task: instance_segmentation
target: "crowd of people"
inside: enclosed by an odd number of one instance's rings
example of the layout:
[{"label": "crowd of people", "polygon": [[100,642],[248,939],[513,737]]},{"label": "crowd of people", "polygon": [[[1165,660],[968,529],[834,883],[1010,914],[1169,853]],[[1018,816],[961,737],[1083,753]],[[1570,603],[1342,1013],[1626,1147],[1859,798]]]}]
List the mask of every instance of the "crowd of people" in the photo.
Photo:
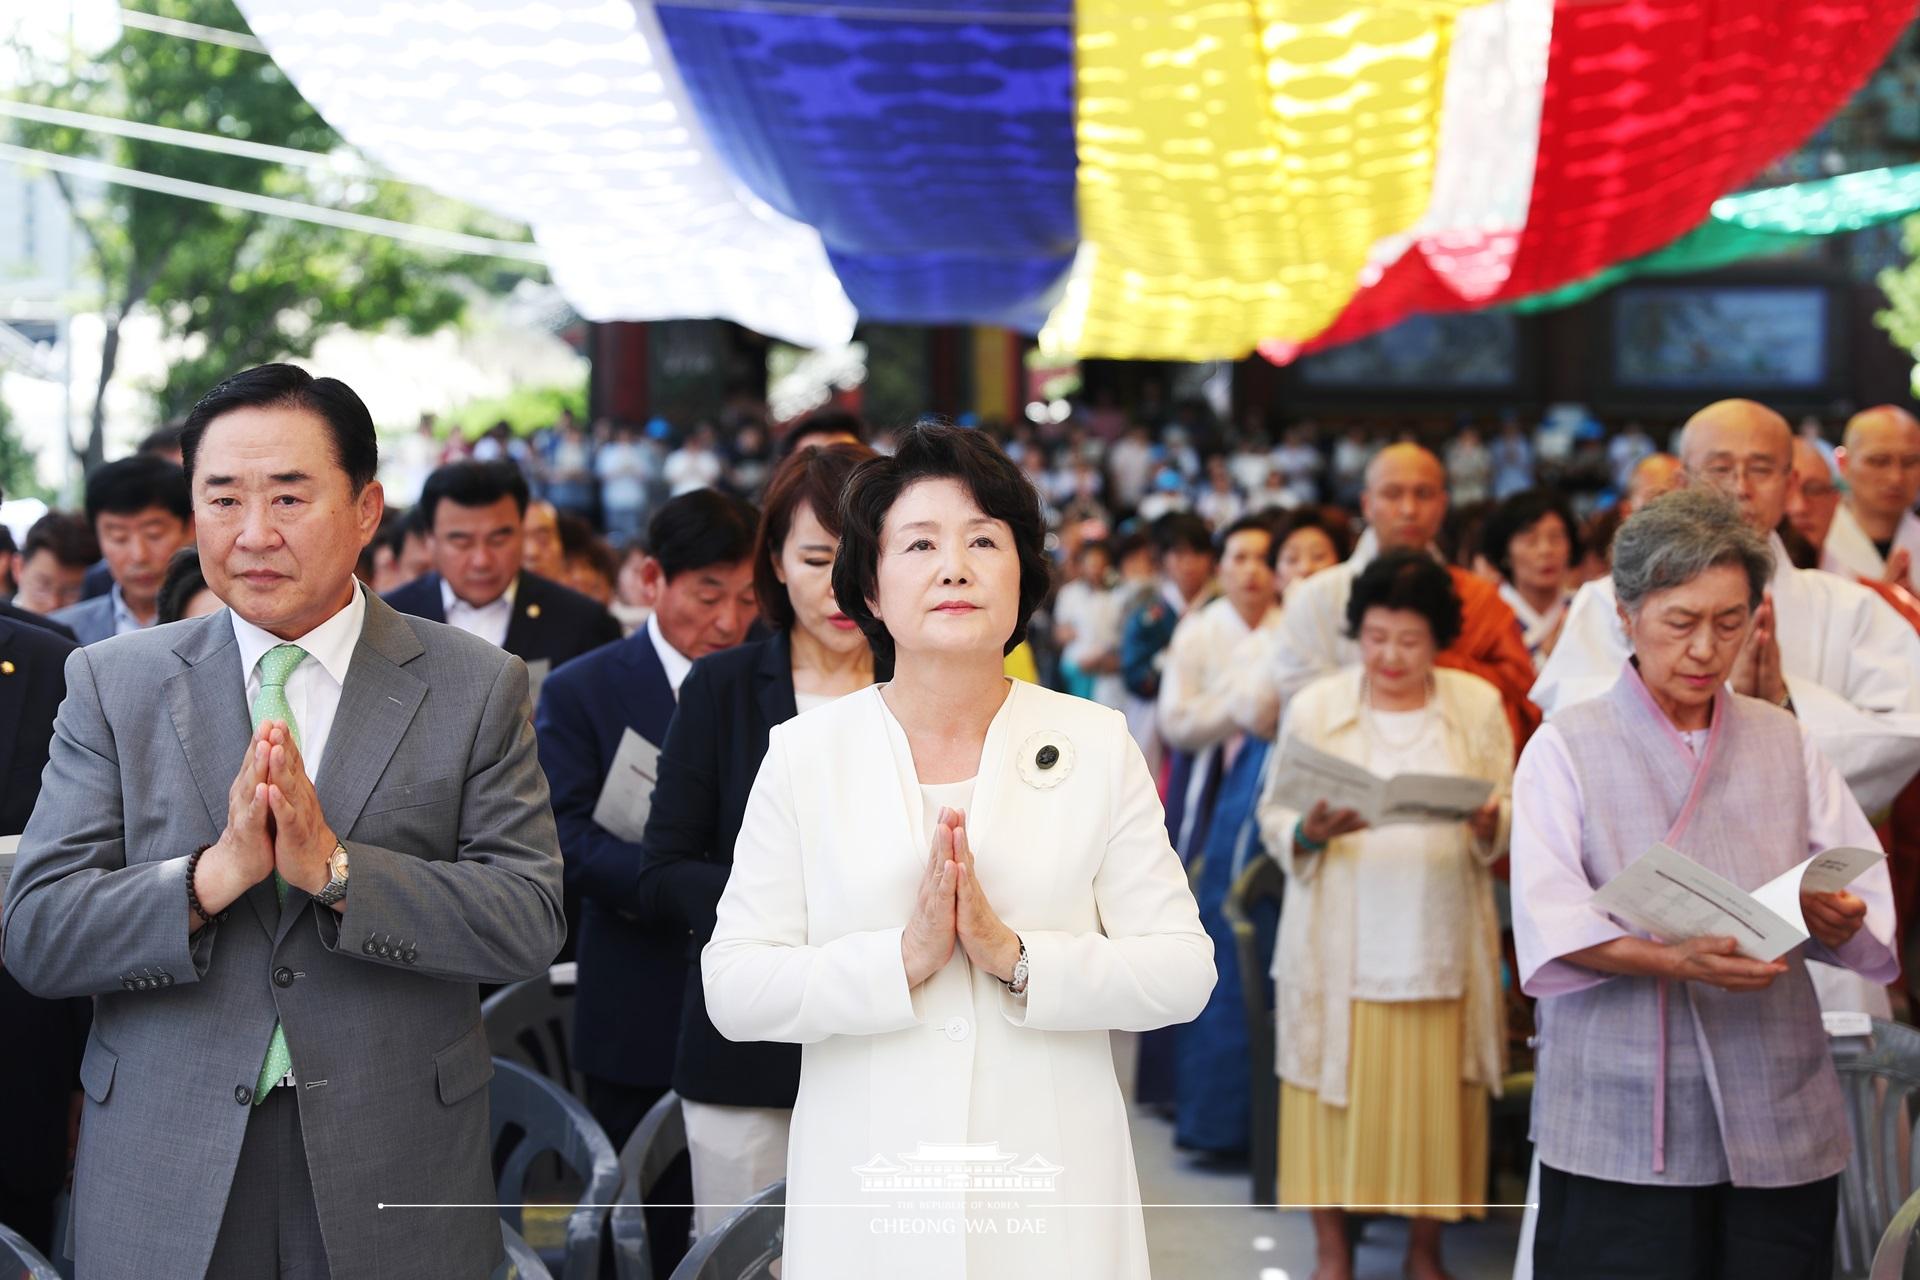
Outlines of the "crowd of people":
[{"label": "crowd of people", "polygon": [[[1920,905],[1919,421],[1884,405],[1826,432],[1744,399],[1707,405],[1659,442],[1639,425],[1456,426],[1433,437],[1316,425],[1223,427],[1200,406],[1091,404],[1053,425],[916,425],[880,434],[836,411],[773,434],[604,424],[445,445],[428,425],[377,464],[367,408],[341,383],[270,365],[223,382],[181,426],[88,477],[83,511],[42,517],[13,554],[0,669],[36,691],[7,729],[5,833],[25,831],[3,914],[8,1027],[50,1045],[4,1103],[21,1141],[0,1176],[0,1219],[47,1245],[67,1163],[67,1093],[83,1094],[73,1223],[83,1273],[156,1275],[126,1201],[168,1225],[181,1275],[259,1275],[301,1250],[342,1274],[475,1275],[499,1244],[458,1212],[394,1224],[375,1201],[488,1203],[476,989],[577,961],[574,1055],[590,1113],[617,1147],[668,1089],[683,1099],[696,1234],[775,1179],[788,1178],[787,1275],[1146,1275],[1145,1228],[1107,1032],[1141,1031],[1136,1101],[1164,1112],[1181,1149],[1223,1160],[1249,1151],[1255,1082],[1230,898],[1255,860],[1273,858],[1287,884],[1272,950],[1279,1202],[1313,1206],[1319,1280],[1352,1275],[1355,1213],[1408,1216],[1408,1275],[1441,1278],[1443,1224],[1486,1214],[1491,1104],[1531,1053],[1538,1212],[1520,1262],[1536,1276],[1825,1277],[1847,1135],[1820,1010],[1891,1014],[1901,926]],[[1802,896],[1808,944],[1764,963],[1722,937],[1655,939],[1592,904],[1597,888],[1660,841],[1746,888],[1841,844],[1890,854],[1842,891]],[[1038,1160],[1056,1181],[1012,1214],[974,1193],[916,1226],[870,1207],[875,1157],[971,1143]],[[1478,780],[1473,806],[1390,823],[1300,773],[1310,755],[1369,771]],[[213,1178],[154,1179],[185,1137]]]}]

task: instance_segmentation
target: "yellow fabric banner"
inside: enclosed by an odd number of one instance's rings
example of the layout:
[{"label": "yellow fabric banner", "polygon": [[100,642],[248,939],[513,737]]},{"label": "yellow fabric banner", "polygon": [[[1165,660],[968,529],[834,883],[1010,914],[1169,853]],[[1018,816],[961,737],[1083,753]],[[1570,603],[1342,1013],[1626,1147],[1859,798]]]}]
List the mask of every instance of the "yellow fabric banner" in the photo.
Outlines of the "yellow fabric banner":
[{"label": "yellow fabric banner", "polygon": [[1240,358],[1263,339],[1308,340],[1332,321],[1359,285],[1370,247],[1417,224],[1431,197],[1453,20],[1473,3],[1387,4],[1366,0],[1081,0],[1076,4],[1078,193],[1083,245],[1067,290],[1042,336],[1043,346],[1085,356],[1193,360]]}]

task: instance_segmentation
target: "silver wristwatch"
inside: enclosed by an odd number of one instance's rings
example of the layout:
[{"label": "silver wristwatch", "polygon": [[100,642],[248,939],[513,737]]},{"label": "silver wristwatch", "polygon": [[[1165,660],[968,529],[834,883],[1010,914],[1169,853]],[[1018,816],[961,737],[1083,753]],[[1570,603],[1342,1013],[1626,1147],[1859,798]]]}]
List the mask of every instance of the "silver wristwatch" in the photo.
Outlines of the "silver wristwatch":
[{"label": "silver wristwatch", "polygon": [[1010,979],[1003,982],[1013,996],[1020,997],[1026,994],[1029,972],[1028,954],[1024,943],[1016,934],[1016,939],[1019,943],[1019,954]]},{"label": "silver wristwatch", "polygon": [[335,849],[327,861],[331,879],[313,897],[313,901],[330,908],[343,899],[347,892],[349,865],[348,854],[343,844],[336,842]]}]

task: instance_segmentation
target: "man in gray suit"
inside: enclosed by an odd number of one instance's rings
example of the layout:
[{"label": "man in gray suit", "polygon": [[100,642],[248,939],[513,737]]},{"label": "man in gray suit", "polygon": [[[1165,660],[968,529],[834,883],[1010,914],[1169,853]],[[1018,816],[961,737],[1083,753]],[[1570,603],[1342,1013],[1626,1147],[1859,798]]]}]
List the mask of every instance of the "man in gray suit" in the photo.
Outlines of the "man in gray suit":
[{"label": "man in gray suit", "polygon": [[204,572],[229,611],[108,639],[72,655],[42,795],[25,833],[4,919],[5,968],[28,990],[46,997],[93,995],[97,1014],[80,1070],[85,1098],[74,1199],[76,1261],[89,1280],[213,1277],[474,1277],[487,1275],[502,1253],[493,1210],[379,1207],[493,1202],[486,1083],[493,1072],[476,987],[539,975],[563,942],[560,855],[530,720],[527,672],[520,660],[462,631],[398,614],[356,584],[352,568],[382,514],[374,431],[365,406],[345,384],[271,364],[229,378],[194,407],[183,436]]}]

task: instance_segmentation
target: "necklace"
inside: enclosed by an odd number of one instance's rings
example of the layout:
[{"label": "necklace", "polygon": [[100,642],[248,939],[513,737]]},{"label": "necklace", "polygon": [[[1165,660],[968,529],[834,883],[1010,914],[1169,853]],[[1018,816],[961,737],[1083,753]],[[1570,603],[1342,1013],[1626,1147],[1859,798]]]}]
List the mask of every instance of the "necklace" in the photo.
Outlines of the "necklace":
[{"label": "necklace", "polygon": [[1414,731],[1403,739],[1397,739],[1385,732],[1384,727],[1375,719],[1375,709],[1372,704],[1370,687],[1363,677],[1361,692],[1362,722],[1367,735],[1391,751],[1403,752],[1415,746],[1426,734],[1432,710],[1432,689],[1430,683],[1426,698],[1421,705],[1419,718]]}]

